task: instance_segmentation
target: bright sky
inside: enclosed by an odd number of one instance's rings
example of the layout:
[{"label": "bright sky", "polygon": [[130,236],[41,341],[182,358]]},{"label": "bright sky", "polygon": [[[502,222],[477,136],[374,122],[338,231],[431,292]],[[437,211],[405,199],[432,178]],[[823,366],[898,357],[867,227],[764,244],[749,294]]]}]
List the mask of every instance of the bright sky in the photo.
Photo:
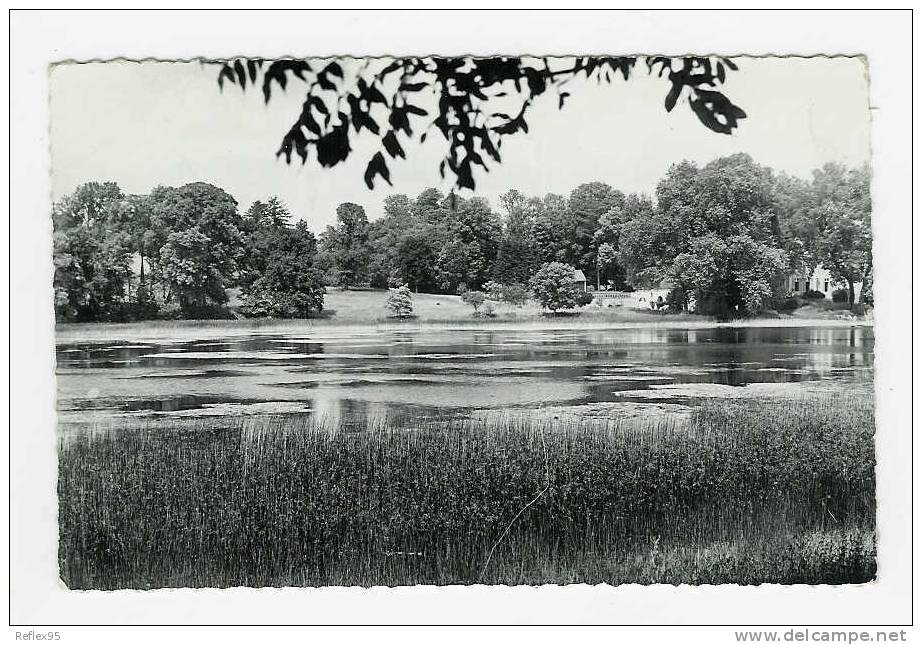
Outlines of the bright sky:
[{"label": "bright sky", "polygon": [[[372,192],[362,182],[366,162],[380,146],[375,140],[353,141],[353,154],[346,163],[331,169],[286,163],[274,156],[282,136],[299,113],[303,94],[296,82],[265,106],[259,89],[217,88],[216,68],[196,63],[116,62],[58,65],[51,73],[52,190],[55,200],[86,181],[115,181],[128,193],[146,193],[155,186],[205,181],[226,189],[246,209],[252,201],[278,195],[317,232],[335,220],[335,207],[345,200],[362,204],[372,219],[381,213],[383,199],[391,193],[417,194],[427,187],[451,188],[439,178],[438,165],[445,150],[441,136],[434,132],[425,145],[408,147],[408,159],[390,163],[393,188],[382,183]],[[870,159],[870,115],[865,67],[859,58],[736,58],[740,71],[731,73],[723,90],[749,114],[733,136],[719,135],[703,127],[682,99],[670,115],[662,107],[669,83],[648,75],[641,63],[628,83],[575,83],[563,111],[552,92],[538,101],[529,114],[529,132],[505,139],[502,164],[476,176],[478,193],[497,205],[500,194],[513,187],[528,195],[565,194],[581,183],[599,179],[625,192],[651,192],[670,164],[687,158],[703,164],[718,156],[745,151],[758,162],[802,177],[829,160],[856,166]]]}]

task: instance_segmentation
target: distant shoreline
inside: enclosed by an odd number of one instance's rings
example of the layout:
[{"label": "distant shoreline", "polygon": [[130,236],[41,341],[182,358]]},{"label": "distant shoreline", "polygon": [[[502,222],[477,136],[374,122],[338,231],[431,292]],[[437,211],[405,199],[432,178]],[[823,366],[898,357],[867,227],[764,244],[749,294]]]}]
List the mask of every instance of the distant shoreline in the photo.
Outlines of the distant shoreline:
[{"label": "distant shoreline", "polygon": [[873,319],[819,319],[788,317],[780,318],[757,318],[720,322],[713,319],[668,314],[659,319],[651,315],[649,320],[604,320],[576,317],[508,319],[482,319],[383,321],[348,321],[338,322],[334,319],[268,319],[150,321],[128,323],[71,323],[57,324],[55,328],[56,343],[63,343],[120,340],[160,340],[174,338],[200,339],[257,334],[331,332],[415,331],[464,330],[503,331],[519,329],[549,330],[566,329],[605,330],[639,329],[643,328],[689,330],[716,328],[829,327],[873,327]]}]

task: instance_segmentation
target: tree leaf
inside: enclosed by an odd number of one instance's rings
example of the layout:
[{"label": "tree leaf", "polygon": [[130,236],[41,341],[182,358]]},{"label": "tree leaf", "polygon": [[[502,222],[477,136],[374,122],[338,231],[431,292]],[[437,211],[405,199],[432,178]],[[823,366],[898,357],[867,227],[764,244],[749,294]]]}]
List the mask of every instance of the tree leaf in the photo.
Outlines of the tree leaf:
[{"label": "tree leaf", "polygon": [[665,110],[670,113],[675,106],[682,89],[682,85],[674,82],[665,100]]},{"label": "tree leaf", "polygon": [[391,130],[383,137],[382,141],[388,154],[393,158],[397,157],[406,158],[405,152],[399,142],[393,130]]},{"label": "tree leaf", "polygon": [[305,101],[299,121],[299,123],[305,127],[315,135],[321,135],[321,128],[311,114],[310,109],[311,104],[310,101]]},{"label": "tree leaf", "polygon": [[365,182],[369,189],[374,189],[374,176],[381,176],[391,186],[390,173],[384,157],[379,150],[372,158],[368,164],[364,176]]},{"label": "tree leaf", "polygon": [[474,191],[475,184],[470,163],[465,160],[458,167],[456,171],[457,179],[457,185],[462,188],[467,188]]},{"label": "tree leaf", "polygon": [[403,61],[400,59],[398,59],[389,64],[383,69],[378,73],[379,77],[383,77],[388,75],[399,69],[403,66]]},{"label": "tree leaf", "polygon": [[311,95],[309,98],[312,106],[320,113],[325,115],[329,115],[329,112],[323,100],[319,97],[315,95]]},{"label": "tree leaf", "polygon": [[351,151],[348,134],[348,122],[345,115],[340,113],[340,123],[334,127],[326,134],[318,139],[316,142],[318,161],[323,167],[331,167],[345,160]]},{"label": "tree leaf", "polygon": [[239,59],[234,62],[234,69],[236,73],[238,79],[238,83],[240,84],[242,89],[246,89],[247,78],[246,71],[242,63]]},{"label": "tree leaf", "polygon": [[316,79],[318,84],[321,89],[329,91],[336,91],[336,87],[333,83],[328,80],[326,72],[318,73]]},{"label": "tree leaf", "polygon": [[412,136],[412,131],[407,114],[405,109],[398,107],[394,107],[391,111],[389,117],[389,124],[393,130],[403,130],[408,136]]},{"label": "tree leaf", "polygon": [[388,105],[387,100],[377,87],[374,85],[369,85],[362,93],[362,97],[370,103],[379,103],[384,105]]},{"label": "tree leaf", "polygon": [[232,83],[236,83],[236,81],[233,70],[229,65],[225,63],[222,66],[218,76],[218,80],[219,88],[223,90],[225,80],[228,80]]},{"label": "tree leaf", "polygon": [[272,81],[275,80],[280,86],[284,90],[287,84],[287,77],[284,72],[279,70],[273,66],[271,66],[264,76],[262,89],[265,102],[268,103],[271,97],[272,85]]},{"label": "tree leaf", "polygon": [[417,92],[422,90],[426,88],[428,84],[424,82],[420,82],[416,83],[402,83],[399,87],[400,91],[411,92]]},{"label": "tree leaf", "polygon": [[404,108],[408,112],[415,115],[422,116],[427,116],[428,112],[425,110],[416,106],[409,104],[405,104]]},{"label": "tree leaf", "polygon": [[258,70],[261,63],[255,60],[247,60],[246,63],[250,81],[255,84],[256,79]]},{"label": "tree leaf", "polygon": [[722,93],[715,91],[696,89],[694,98],[689,98],[690,106],[703,124],[713,131],[725,134],[731,134],[733,129],[737,127],[739,119],[746,118],[746,113],[727,99]]},{"label": "tree leaf", "polygon": [[344,78],[344,74],[342,69],[340,65],[336,62],[332,61],[324,68],[323,72],[326,74],[330,74],[339,78],[342,79]]}]

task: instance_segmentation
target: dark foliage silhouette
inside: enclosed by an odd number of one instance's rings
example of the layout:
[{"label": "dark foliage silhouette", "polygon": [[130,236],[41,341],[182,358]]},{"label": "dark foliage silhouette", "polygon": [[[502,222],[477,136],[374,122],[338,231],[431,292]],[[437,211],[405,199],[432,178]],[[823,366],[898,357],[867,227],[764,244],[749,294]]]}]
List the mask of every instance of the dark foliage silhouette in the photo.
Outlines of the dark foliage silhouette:
[{"label": "dark foliage silhouette", "polygon": [[649,73],[665,79],[670,86],[665,100],[666,111],[672,111],[683,95],[703,125],[716,132],[730,134],[746,114],[718,89],[726,80],[727,71],[738,69],[731,59],[716,57],[637,57],[584,56],[544,58],[497,57],[437,57],[308,59],[208,61],[220,66],[218,84],[232,83],[243,88],[260,86],[267,104],[277,87],[285,91],[294,78],[307,86],[301,112],[283,138],[277,154],[290,163],[294,154],[305,164],[310,159],[326,168],[345,161],[353,151],[352,143],[359,134],[378,138],[380,146],[367,163],[363,180],[372,189],[378,176],[390,184],[389,160],[406,157],[409,143],[423,143],[434,127],[444,138],[448,149],[438,168],[442,176],[454,176],[457,188],[475,189],[474,167],[488,172],[491,164],[502,162],[501,148],[505,137],[528,131],[527,112],[538,97],[554,94],[562,109],[576,79],[612,83],[619,77],[627,82],[641,60]]}]

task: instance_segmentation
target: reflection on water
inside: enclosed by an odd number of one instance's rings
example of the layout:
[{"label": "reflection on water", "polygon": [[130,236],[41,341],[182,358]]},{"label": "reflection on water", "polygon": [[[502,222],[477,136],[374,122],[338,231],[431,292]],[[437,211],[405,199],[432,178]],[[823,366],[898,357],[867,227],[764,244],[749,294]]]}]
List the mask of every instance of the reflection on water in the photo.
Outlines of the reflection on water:
[{"label": "reflection on water", "polygon": [[385,422],[399,426],[423,419],[464,416],[499,410],[509,413],[612,414],[619,410],[656,411],[690,405],[703,396],[793,395],[809,391],[871,389],[874,341],[870,327],[794,328],[720,328],[708,329],[529,330],[327,331],[208,340],[142,344],[132,341],[57,345],[60,420],[63,427],[116,420],[154,423],[179,417],[224,418],[264,414],[314,414],[353,427]]}]

